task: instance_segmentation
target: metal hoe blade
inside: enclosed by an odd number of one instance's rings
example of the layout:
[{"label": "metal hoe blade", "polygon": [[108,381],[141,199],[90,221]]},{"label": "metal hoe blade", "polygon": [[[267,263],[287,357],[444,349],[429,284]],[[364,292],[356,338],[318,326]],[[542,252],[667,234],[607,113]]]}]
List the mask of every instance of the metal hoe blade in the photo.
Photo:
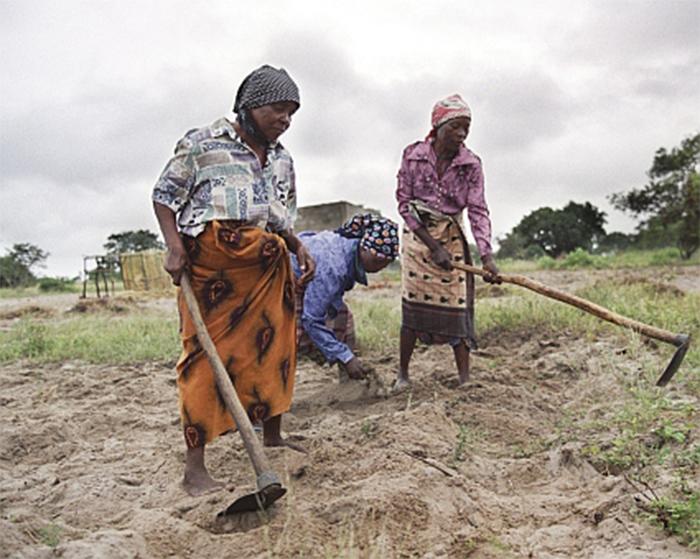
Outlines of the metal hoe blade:
[{"label": "metal hoe blade", "polygon": [[252,512],[265,510],[286,493],[286,489],[282,485],[275,473],[271,472],[266,472],[257,477],[257,481],[258,491],[243,496],[237,499],[224,510],[217,514],[218,517],[222,517],[247,512]]},{"label": "metal hoe blade", "polygon": [[269,507],[286,493],[286,489],[279,484],[273,484],[259,491],[245,495],[237,499],[224,510],[218,513],[218,517],[228,516],[246,512],[262,511]]},{"label": "metal hoe blade", "polygon": [[669,364],[663,373],[659,378],[656,384],[658,386],[665,386],[675,374],[683,360],[690,344],[690,335],[680,334],[676,337],[675,345],[678,347]]}]

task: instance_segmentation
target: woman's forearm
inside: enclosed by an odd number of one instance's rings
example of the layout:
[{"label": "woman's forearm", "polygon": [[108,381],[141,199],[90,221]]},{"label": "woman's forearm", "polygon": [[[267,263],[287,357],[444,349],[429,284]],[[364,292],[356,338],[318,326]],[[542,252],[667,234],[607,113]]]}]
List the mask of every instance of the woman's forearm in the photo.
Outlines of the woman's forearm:
[{"label": "woman's forearm", "polygon": [[417,235],[428,248],[433,252],[439,248],[440,246],[436,240],[432,237],[424,226],[422,226],[412,232]]},{"label": "woman's forearm", "polygon": [[286,243],[287,247],[292,253],[297,254],[297,252],[302,243],[290,228],[280,233],[280,235]]},{"label": "woman's forearm", "polygon": [[168,207],[157,202],[153,202],[154,211],[167,247],[172,249],[174,247],[180,246],[182,242],[179,233],[177,229],[175,213]]},{"label": "woman's forearm", "polygon": [[177,229],[175,213],[168,207],[155,202],[154,209],[159,225],[168,249],[164,264],[164,268],[171,276],[175,285],[179,285],[181,276],[188,265],[188,259],[183,242],[179,234]]}]

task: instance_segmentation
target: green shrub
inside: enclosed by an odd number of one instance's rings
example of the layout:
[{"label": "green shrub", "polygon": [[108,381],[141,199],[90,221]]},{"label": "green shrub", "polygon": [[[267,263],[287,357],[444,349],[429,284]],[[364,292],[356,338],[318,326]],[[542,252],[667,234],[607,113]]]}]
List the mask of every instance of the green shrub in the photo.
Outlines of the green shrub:
[{"label": "green shrub", "polygon": [[582,268],[601,268],[605,267],[603,263],[603,258],[589,254],[587,251],[581,248],[577,248],[576,250],[568,254],[563,260],[559,262],[557,267],[565,269]]},{"label": "green shrub", "polygon": [[541,256],[536,262],[538,269],[544,269],[546,270],[551,269],[555,269],[557,264],[556,260],[549,256]]},{"label": "green shrub", "polygon": [[75,281],[69,278],[57,277],[45,277],[39,279],[38,286],[40,291],[45,292],[74,292],[77,288]]},{"label": "green shrub", "polygon": [[652,252],[650,260],[650,265],[656,266],[663,265],[668,265],[677,263],[680,261],[681,257],[679,250],[674,247],[670,247],[656,250]]}]

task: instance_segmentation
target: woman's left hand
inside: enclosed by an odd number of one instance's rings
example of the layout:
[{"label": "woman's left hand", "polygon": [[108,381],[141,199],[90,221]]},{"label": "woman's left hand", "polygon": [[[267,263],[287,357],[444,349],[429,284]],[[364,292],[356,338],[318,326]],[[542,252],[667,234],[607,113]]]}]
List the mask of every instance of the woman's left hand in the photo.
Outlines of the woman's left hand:
[{"label": "woman's left hand", "polygon": [[502,282],[499,276],[499,271],[492,257],[490,256],[483,260],[482,267],[487,273],[487,275],[483,276],[484,281],[494,284],[501,284]]},{"label": "woman's left hand", "polygon": [[315,262],[303,244],[300,241],[297,246],[296,255],[299,266],[302,273],[297,282],[300,287],[305,287],[314,277],[316,266]]}]

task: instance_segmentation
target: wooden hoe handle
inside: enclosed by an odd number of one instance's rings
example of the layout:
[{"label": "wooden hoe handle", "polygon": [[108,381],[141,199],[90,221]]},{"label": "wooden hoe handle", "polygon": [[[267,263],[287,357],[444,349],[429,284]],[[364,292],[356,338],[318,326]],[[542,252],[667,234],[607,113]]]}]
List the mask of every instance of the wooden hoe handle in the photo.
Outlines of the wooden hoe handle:
[{"label": "wooden hoe handle", "polygon": [[[645,324],[613,312],[601,306],[579,297],[550,287],[524,276],[519,275],[499,274],[499,278],[504,282],[519,285],[545,296],[571,305],[602,319],[627,328],[645,335],[680,347],[688,342],[688,336],[681,334],[677,334]],[[453,263],[454,267],[463,271],[485,276],[487,272],[480,268],[463,264]]]},{"label": "wooden hoe handle", "polygon": [[250,420],[238,397],[228,374],[204,323],[199,306],[195,296],[187,273],[183,273],[180,285],[195,327],[198,339],[208,358],[215,376],[216,383],[222,395],[228,410],[233,417],[244,442],[245,447],[253,464],[259,483],[261,477],[273,475],[262,445],[257,437]]}]

